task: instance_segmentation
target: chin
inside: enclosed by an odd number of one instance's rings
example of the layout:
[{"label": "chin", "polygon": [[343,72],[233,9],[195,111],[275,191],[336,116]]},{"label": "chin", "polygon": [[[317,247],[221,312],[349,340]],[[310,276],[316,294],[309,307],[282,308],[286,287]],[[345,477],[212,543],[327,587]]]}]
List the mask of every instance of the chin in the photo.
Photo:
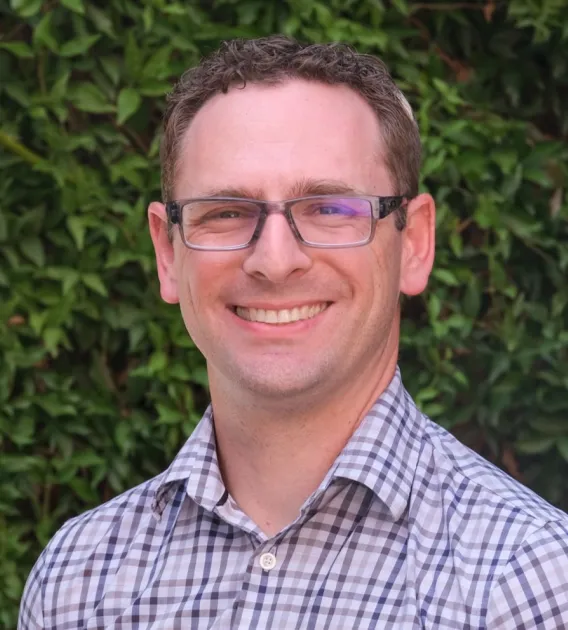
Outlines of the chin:
[{"label": "chin", "polygon": [[288,366],[282,369],[274,369],[274,363],[268,369],[251,371],[241,369],[234,376],[236,382],[242,387],[257,396],[266,399],[281,400],[285,398],[304,396],[322,387],[326,383],[325,370],[312,370],[308,373],[297,366]]}]

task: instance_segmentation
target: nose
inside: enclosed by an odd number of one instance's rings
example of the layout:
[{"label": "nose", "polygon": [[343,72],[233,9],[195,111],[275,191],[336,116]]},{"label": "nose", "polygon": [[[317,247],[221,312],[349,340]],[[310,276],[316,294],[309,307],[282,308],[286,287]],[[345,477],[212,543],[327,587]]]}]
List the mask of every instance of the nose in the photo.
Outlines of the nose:
[{"label": "nose", "polygon": [[311,258],[297,240],[285,216],[281,213],[269,214],[266,219],[260,235],[258,239],[251,248],[243,264],[243,270],[248,274],[278,284],[285,282],[290,276],[307,271],[311,266],[312,262]]}]

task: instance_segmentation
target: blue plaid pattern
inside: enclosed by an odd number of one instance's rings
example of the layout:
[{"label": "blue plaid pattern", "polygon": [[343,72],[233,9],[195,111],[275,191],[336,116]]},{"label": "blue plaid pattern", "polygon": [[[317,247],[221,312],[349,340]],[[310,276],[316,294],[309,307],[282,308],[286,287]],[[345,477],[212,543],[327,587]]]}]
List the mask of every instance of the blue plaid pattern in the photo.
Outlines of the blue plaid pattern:
[{"label": "blue plaid pattern", "polygon": [[[550,630],[568,627],[568,515],[554,508],[458,442],[419,412],[403,387],[398,369],[392,382],[362,422],[316,492],[307,500],[295,522],[268,539],[233,501],[224,488],[217,462],[211,412],[207,413],[166,472],[99,507],[67,522],[42,553],[28,580],[21,606],[19,630],[76,630],[80,629],[147,630],[224,630],[228,629],[335,630],[382,628],[448,630]],[[268,553],[274,565],[260,561]]]}]

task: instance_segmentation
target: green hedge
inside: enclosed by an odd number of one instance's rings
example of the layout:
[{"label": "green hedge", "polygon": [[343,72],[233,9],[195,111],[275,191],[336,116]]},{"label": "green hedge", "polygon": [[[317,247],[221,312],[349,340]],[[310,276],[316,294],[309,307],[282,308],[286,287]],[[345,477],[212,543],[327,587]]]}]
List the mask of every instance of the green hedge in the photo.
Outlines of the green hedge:
[{"label": "green hedge", "polygon": [[341,40],[383,57],[413,104],[424,139],[423,186],[435,195],[439,207],[437,263],[428,293],[405,303],[401,359],[406,385],[424,410],[472,447],[564,509],[568,508],[568,207],[565,194],[568,172],[568,8],[565,0],[522,0],[452,3],[363,0],[199,0],[171,2],[164,0],[0,0],[0,627],[14,628],[18,602],[27,572],[44,545],[64,520],[113,496],[162,470],[193,428],[208,400],[204,362],[187,336],[178,310],[160,303],[145,212],[148,200],[159,198],[159,125],[164,101],[174,79],[223,39],[283,32],[311,41]]}]

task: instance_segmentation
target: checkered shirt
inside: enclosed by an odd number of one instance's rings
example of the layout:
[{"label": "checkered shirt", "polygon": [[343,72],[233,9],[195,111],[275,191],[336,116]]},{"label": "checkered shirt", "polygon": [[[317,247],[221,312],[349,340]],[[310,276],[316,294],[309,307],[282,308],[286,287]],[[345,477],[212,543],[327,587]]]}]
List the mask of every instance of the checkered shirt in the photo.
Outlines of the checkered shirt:
[{"label": "checkered shirt", "polygon": [[144,630],[267,629],[290,630],[412,629],[451,630],[538,630],[568,628],[568,515],[554,508],[457,441],[454,437],[420,413],[403,387],[398,369],[391,383],[367,415],[312,496],[304,504],[297,519],[278,534],[268,538],[237,506],[225,489],[218,467],[211,412],[207,412],[170,467],[162,474],[99,507],[67,522],[42,553],[28,580],[21,606],[19,630],[74,630],[83,629]]}]

